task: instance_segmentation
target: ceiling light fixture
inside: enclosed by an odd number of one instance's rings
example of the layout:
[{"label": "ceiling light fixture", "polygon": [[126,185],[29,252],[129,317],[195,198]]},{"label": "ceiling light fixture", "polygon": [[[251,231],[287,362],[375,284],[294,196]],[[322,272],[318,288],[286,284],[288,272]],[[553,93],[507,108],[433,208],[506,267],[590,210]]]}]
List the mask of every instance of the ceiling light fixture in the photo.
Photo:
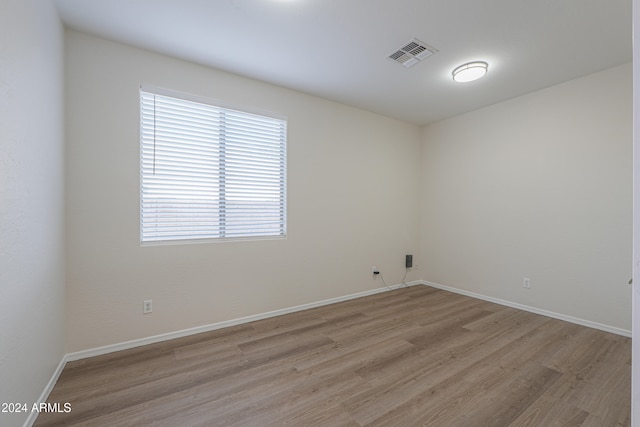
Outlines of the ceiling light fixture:
[{"label": "ceiling light fixture", "polygon": [[452,73],[454,81],[459,82],[470,82],[478,79],[484,76],[488,69],[488,63],[481,61],[476,61],[464,64],[454,69]]}]

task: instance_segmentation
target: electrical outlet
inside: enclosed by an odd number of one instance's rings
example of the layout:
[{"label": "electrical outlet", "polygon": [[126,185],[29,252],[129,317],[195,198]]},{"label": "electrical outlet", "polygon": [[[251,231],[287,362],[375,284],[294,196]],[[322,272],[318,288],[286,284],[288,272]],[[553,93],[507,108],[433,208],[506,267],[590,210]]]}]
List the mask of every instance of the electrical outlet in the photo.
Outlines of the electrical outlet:
[{"label": "electrical outlet", "polygon": [[378,268],[374,266],[373,268],[372,266],[372,273],[374,276],[379,274],[380,272]]},{"label": "electrical outlet", "polygon": [[528,289],[532,288],[531,287],[531,280],[532,279],[524,277],[526,278],[523,278],[523,288]]},{"label": "electrical outlet", "polygon": [[145,300],[143,303],[143,314],[147,314],[152,312],[152,300]]}]

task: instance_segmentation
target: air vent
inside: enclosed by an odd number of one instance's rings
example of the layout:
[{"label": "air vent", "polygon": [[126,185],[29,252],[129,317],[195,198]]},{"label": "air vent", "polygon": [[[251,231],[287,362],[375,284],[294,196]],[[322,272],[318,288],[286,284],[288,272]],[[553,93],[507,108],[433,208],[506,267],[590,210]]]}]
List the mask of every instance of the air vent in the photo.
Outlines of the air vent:
[{"label": "air vent", "polygon": [[388,58],[403,65],[404,67],[409,68],[415,65],[422,60],[438,52],[438,50],[416,39],[414,39],[395,52],[391,54]]}]

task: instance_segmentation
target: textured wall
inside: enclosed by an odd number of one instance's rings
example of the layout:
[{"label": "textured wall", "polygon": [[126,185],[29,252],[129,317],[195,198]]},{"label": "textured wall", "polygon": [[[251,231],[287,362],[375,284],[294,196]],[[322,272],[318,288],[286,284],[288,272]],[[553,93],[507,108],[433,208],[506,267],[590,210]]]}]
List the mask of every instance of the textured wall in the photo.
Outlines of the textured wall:
[{"label": "textured wall", "polygon": [[[64,252],[64,209],[63,78],[63,33],[52,2],[41,0],[7,0],[0,5],[0,323],[0,402],[22,402],[30,405],[38,399],[64,354],[64,307],[65,303]],[[0,414],[0,426],[22,425],[28,414]]]},{"label": "textured wall", "polygon": [[[67,186],[68,234],[68,351],[72,352],[304,304],[382,287],[380,279],[372,279],[371,266],[378,265],[389,283],[400,283],[404,273],[404,253],[417,253],[420,136],[418,127],[329,101],[75,32],[67,31],[66,84],[68,126]],[[139,237],[139,88],[141,84],[171,89],[288,116],[288,239],[140,247]],[[142,315],[142,301],[153,299],[153,314]],[[417,279],[418,270],[406,279]]]},{"label": "textured wall", "polygon": [[[422,161],[422,278],[429,281],[630,331],[631,327],[631,288],[627,283],[631,275],[632,159],[632,94],[631,64],[626,64],[431,125],[424,129]],[[522,285],[524,276],[531,279],[532,288],[526,291]]]}]

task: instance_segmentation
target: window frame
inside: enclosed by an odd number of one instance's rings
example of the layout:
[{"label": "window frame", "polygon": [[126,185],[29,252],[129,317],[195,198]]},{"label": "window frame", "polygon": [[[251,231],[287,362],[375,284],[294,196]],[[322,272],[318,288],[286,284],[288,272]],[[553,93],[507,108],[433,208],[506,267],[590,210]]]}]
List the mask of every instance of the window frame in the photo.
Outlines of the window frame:
[{"label": "window frame", "polygon": [[[141,246],[228,242],[252,240],[281,240],[287,238],[288,209],[288,117],[279,114],[254,108],[241,107],[214,99],[151,86],[141,85],[139,89],[139,130],[140,134],[139,147],[139,165],[140,169],[139,196],[139,239]],[[144,188],[145,179],[143,161],[144,163],[143,100],[143,93],[149,95],[173,98],[181,102],[191,102],[208,106],[218,109],[225,113],[253,116],[268,120],[279,121],[283,127],[279,150],[280,164],[281,171],[279,176],[280,190],[278,205],[282,207],[277,210],[280,221],[277,227],[281,229],[278,234],[262,234],[254,230],[248,234],[240,236],[236,235],[229,236],[217,229],[218,236],[208,235],[203,237],[186,235],[181,238],[162,238],[157,236],[153,238],[145,237],[145,226],[143,217],[145,210],[144,205],[145,201]],[[222,194],[229,185],[225,177],[226,170],[223,162],[217,166],[223,168],[217,175],[217,180],[224,185],[220,188]],[[218,216],[225,217],[219,213],[225,211],[225,203],[215,199],[218,204]],[[216,149],[218,153],[225,151],[226,143],[224,139]],[[266,211],[273,214],[276,210]]]}]

